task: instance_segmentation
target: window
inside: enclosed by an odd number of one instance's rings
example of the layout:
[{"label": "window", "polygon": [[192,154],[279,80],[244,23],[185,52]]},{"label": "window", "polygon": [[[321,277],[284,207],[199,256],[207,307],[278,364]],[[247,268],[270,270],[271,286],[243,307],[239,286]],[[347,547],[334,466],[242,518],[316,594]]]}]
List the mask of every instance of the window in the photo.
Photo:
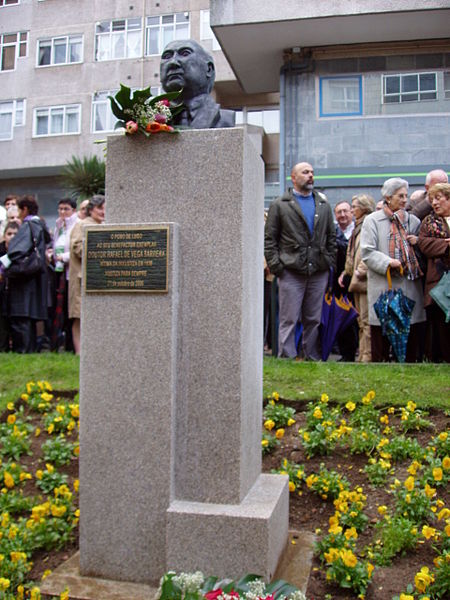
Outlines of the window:
[{"label": "window", "polygon": [[450,72],[444,72],[443,76],[444,86],[444,98],[446,99],[450,99]]},{"label": "window", "polygon": [[0,7],[11,5],[16,5],[20,3],[20,0],[0,0]]},{"label": "window", "polygon": [[96,24],[95,57],[95,61],[100,61],[127,58],[134,58],[142,55],[142,25],[141,18],[133,18],[108,21],[103,21]]},{"label": "window", "polygon": [[21,32],[17,33],[0,35],[0,71],[5,71],[14,70],[16,66],[16,60],[17,56],[20,58],[27,56],[27,48],[28,32]]},{"label": "window", "polygon": [[47,107],[42,107],[34,109],[34,130],[33,137],[59,135],[76,134],[80,133],[80,125],[81,105],[76,104],[72,105]]},{"label": "window", "polygon": [[156,55],[161,54],[165,46],[171,41],[179,39],[189,39],[189,13],[184,12],[173,14],[147,17],[146,22],[146,55]]},{"label": "window", "polygon": [[72,36],[64,36],[39,40],[37,56],[38,66],[42,66],[64,64],[77,63],[82,62],[83,54],[83,39],[81,35],[76,35]]},{"label": "window", "polygon": [[407,74],[383,75],[383,103],[401,103],[414,101],[437,100],[437,90],[436,73],[409,73]]},{"label": "window", "polygon": [[337,116],[362,115],[362,76],[348,76],[346,77],[321,77],[319,81],[319,100],[320,106],[319,111],[320,117]]},{"label": "window", "polygon": [[236,125],[245,124],[256,125],[264,128],[266,134],[276,133],[280,133],[280,117],[279,110],[277,109],[255,110],[245,109],[242,111],[236,111]]},{"label": "window", "polygon": [[200,40],[212,40],[212,51],[220,50],[221,48],[210,26],[210,10],[200,10]]},{"label": "window", "polygon": [[13,138],[13,127],[22,126],[25,122],[25,102],[22,98],[21,100],[1,101],[0,104],[0,140],[9,140]]},{"label": "window", "polygon": [[110,106],[110,102],[107,96],[114,96],[118,90],[103,91],[94,93],[92,107],[92,131],[94,132],[113,131],[116,123],[118,119],[113,114]]}]

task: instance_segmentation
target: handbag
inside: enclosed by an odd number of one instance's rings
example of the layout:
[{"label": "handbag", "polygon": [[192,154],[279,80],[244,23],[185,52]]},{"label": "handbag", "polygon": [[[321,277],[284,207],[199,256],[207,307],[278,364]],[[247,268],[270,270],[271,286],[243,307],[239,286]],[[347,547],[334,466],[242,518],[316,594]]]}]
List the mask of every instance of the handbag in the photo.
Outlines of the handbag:
[{"label": "handbag", "polygon": [[430,295],[434,301],[443,311],[445,315],[445,321],[447,324],[450,320],[450,270],[444,273],[439,281],[429,292]]},{"label": "handbag", "polygon": [[30,223],[28,223],[30,229],[30,233],[33,245],[28,254],[13,261],[9,268],[7,270],[7,274],[9,278],[22,278],[24,279],[32,277],[43,271],[45,266],[37,246],[37,242]]}]

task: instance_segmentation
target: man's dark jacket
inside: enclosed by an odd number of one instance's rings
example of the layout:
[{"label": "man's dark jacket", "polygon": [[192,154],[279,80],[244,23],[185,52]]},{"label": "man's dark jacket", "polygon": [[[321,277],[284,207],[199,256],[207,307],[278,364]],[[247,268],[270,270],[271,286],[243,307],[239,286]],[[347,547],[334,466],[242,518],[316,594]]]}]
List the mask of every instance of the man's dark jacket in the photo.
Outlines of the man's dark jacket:
[{"label": "man's dark jacket", "polygon": [[265,229],[265,256],[270,271],[275,275],[279,276],[285,268],[303,275],[311,275],[317,272],[327,271],[335,263],[336,251],[336,232],[331,208],[325,196],[319,192],[313,191],[315,204],[314,231],[312,236],[298,202],[293,195],[291,189],[281,197],[276,199],[270,207]]}]

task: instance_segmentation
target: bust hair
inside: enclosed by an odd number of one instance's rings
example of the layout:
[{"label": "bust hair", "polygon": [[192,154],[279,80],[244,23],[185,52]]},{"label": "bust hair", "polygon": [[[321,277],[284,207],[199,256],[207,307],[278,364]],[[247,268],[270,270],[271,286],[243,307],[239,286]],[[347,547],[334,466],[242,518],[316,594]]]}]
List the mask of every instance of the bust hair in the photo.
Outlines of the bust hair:
[{"label": "bust hair", "polygon": [[87,216],[90,216],[91,212],[94,207],[100,207],[104,205],[105,201],[105,196],[103,195],[98,194],[91,197],[87,206],[86,209]]},{"label": "bust hair", "polygon": [[429,191],[428,192],[428,196],[430,200],[432,199],[439,193],[443,194],[447,199],[450,199],[450,184],[448,183],[438,183],[431,187]]},{"label": "bust hair", "polygon": [[39,207],[37,202],[34,196],[30,195],[26,195],[19,198],[18,203],[18,208],[20,209],[27,208],[28,214],[32,216],[37,215],[39,211]]},{"label": "bust hair", "polygon": [[381,194],[384,199],[393,196],[398,189],[404,187],[408,190],[409,186],[408,182],[401,178],[390,178],[384,182],[383,186],[381,189]]},{"label": "bust hair", "polygon": [[375,200],[368,194],[360,194],[352,196],[352,202],[353,200],[357,201],[360,208],[364,214],[369,214],[375,211]]}]

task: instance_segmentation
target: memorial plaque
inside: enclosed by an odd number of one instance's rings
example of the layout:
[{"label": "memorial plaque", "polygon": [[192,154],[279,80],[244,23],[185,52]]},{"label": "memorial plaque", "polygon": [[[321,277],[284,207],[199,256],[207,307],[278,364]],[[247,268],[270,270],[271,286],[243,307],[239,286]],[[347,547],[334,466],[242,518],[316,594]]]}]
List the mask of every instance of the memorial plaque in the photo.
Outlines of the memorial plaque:
[{"label": "memorial plaque", "polygon": [[167,271],[169,246],[169,227],[125,226],[102,226],[95,229],[87,229],[84,248],[85,256],[84,288],[85,292],[144,292],[163,293],[168,291]]}]

